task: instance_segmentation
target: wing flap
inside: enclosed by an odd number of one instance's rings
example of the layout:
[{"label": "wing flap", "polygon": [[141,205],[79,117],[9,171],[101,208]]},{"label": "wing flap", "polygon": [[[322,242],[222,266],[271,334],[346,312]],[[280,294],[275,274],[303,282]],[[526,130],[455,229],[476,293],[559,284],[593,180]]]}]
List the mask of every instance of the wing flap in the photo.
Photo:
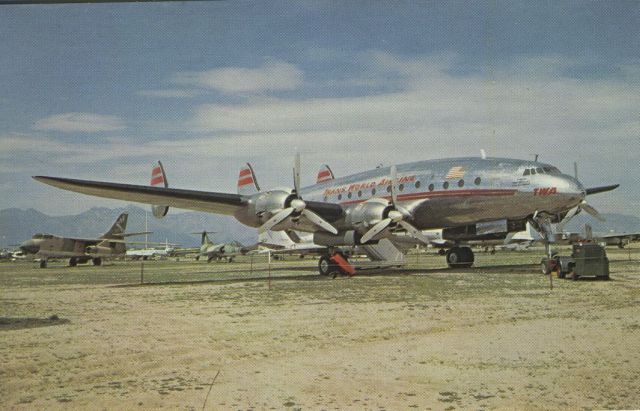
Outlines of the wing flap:
[{"label": "wing flap", "polygon": [[245,204],[242,196],[235,194],[222,193],[177,189],[104,182],[44,176],[34,176],[34,180],[59,188],[84,194],[101,197],[150,204],[161,204],[173,207],[221,214],[232,215]]}]

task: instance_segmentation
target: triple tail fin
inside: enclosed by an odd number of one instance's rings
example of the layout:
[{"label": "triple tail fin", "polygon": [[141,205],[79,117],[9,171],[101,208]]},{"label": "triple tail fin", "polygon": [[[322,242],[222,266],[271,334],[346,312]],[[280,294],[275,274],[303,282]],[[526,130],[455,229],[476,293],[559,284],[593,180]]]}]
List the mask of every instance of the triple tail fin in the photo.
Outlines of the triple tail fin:
[{"label": "triple tail fin", "polygon": [[327,181],[332,180],[335,178],[333,173],[329,166],[325,164],[323,164],[318,172],[317,176],[317,180],[316,183],[321,183]]},{"label": "triple tail fin", "polygon": [[128,213],[124,213],[120,214],[114,223],[109,230],[101,238],[124,237],[125,233],[128,217]]},{"label": "triple tail fin", "polygon": [[237,188],[237,193],[241,195],[252,195],[258,193],[260,190],[255,174],[250,164],[246,163],[240,170],[238,179]]},{"label": "triple tail fin", "polygon": [[[161,162],[159,160],[157,164],[152,169],[150,185],[153,187],[168,187],[168,183],[164,169]],[[161,218],[167,215],[169,210],[169,206],[159,205],[152,205],[151,208],[153,215],[157,218]]]}]

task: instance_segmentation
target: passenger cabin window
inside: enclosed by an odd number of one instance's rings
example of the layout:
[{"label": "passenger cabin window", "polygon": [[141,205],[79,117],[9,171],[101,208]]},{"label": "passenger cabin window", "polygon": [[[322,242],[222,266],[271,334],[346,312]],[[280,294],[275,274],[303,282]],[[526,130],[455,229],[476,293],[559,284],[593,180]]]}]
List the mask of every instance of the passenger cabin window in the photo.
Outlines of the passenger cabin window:
[{"label": "passenger cabin window", "polygon": [[420,188],[421,184],[421,183],[420,181],[416,181],[415,184],[415,188]]},{"label": "passenger cabin window", "polygon": [[404,187],[404,184],[400,184],[398,188],[400,190],[398,191],[403,191]]},{"label": "passenger cabin window", "polygon": [[462,179],[461,178],[458,182],[458,187],[463,187],[464,185],[464,180]]},{"label": "passenger cabin window", "polygon": [[342,198],[342,194],[339,194],[338,196],[338,200],[341,200]]},{"label": "passenger cabin window", "polygon": [[430,190],[428,191],[433,191],[434,189],[434,184],[429,184],[428,189]]},{"label": "passenger cabin window", "polygon": [[443,188],[445,189],[448,189],[449,185],[449,182],[445,181],[443,184]]},{"label": "passenger cabin window", "polygon": [[347,196],[350,200],[352,198],[352,194],[350,191]]},{"label": "passenger cabin window", "polygon": [[372,196],[375,196],[376,192],[376,190],[374,187],[371,191]]},{"label": "passenger cabin window", "polygon": [[474,181],[475,185],[480,185],[481,181],[481,178],[480,177],[476,177]]}]

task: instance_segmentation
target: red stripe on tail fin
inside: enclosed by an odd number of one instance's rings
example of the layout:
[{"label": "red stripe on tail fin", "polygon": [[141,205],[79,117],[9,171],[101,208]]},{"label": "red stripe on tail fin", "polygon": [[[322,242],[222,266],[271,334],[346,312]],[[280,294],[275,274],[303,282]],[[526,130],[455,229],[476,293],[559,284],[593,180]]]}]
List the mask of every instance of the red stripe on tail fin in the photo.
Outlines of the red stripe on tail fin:
[{"label": "red stripe on tail fin", "polygon": [[325,164],[323,165],[322,165],[317,175],[317,179],[316,183],[320,183],[326,181],[334,179],[334,177],[333,173],[329,167],[329,166]]},{"label": "red stripe on tail fin", "polygon": [[[151,186],[168,187],[168,183],[165,174],[164,169],[161,162],[159,160],[157,164],[152,169],[150,184]],[[156,218],[160,218],[164,217],[168,213],[169,207],[164,205],[152,205],[151,208],[153,214]]]},{"label": "red stripe on tail fin", "polygon": [[258,193],[260,190],[258,183],[253,170],[250,164],[246,163],[247,164],[240,169],[238,180],[237,187],[238,194],[243,195],[252,195]]}]

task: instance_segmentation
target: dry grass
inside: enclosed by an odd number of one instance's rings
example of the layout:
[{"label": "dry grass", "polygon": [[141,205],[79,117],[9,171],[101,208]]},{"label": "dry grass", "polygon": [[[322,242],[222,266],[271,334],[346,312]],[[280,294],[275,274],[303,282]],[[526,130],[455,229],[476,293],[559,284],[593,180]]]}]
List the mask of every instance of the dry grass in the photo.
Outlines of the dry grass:
[{"label": "dry grass", "polygon": [[[466,270],[443,270],[443,257],[411,255],[407,269],[370,272],[352,278],[324,279],[315,274],[315,261],[292,259],[274,264],[269,291],[265,261],[256,260],[250,273],[248,259],[230,265],[188,261],[151,261],[144,264],[145,286],[117,286],[140,282],[140,263],[115,262],[101,267],[64,267],[63,261],[42,271],[32,263],[0,263],[0,317],[13,323],[36,318],[38,327],[3,328],[0,321],[0,409],[201,409],[214,376],[220,371],[207,401],[207,409],[545,409],[640,408],[640,317],[639,250],[635,248],[629,262],[627,251],[610,249],[612,281],[555,281],[551,292],[548,279],[537,272],[540,252],[477,254],[477,268]],[[49,324],[43,321],[56,314],[60,320]]]}]

